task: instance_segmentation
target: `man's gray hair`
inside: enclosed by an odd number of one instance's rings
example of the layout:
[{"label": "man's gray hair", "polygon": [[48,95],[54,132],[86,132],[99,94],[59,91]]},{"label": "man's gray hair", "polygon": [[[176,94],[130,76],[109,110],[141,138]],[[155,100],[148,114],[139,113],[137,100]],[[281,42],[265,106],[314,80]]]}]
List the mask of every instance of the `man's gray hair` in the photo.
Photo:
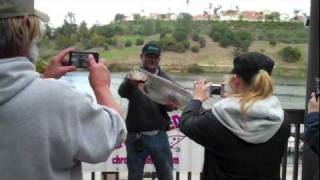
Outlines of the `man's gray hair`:
[{"label": "man's gray hair", "polygon": [[20,56],[26,56],[29,54],[23,54],[29,52],[29,49],[33,41],[39,37],[40,37],[40,21],[37,17],[33,16],[26,16],[24,17],[10,18],[4,19],[0,19],[0,32],[1,36],[0,41],[0,58],[8,58]]}]

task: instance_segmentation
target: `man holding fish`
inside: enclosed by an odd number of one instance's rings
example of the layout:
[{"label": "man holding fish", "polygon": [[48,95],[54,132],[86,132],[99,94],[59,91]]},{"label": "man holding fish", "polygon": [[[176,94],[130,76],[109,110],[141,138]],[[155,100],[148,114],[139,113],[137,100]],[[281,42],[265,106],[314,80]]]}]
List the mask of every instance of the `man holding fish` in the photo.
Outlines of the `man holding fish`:
[{"label": "man holding fish", "polygon": [[[173,171],[172,159],[172,155],[166,131],[170,124],[170,118],[167,112],[175,109],[177,107],[172,103],[168,102],[168,105],[162,105],[149,98],[144,92],[148,90],[145,88],[143,83],[147,81],[148,76],[143,73],[139,76],[135,76],[131,73],[129,73],[124,80],[124,81],[120,86],[118,91],[120,96],[129,100],[128,115],[127,113],[126,122],[128,133],[126,144],[127,152],[128,180],[143,180],[143,172],[145,161],[148,155],[150,155],[155,166],[159,180],[173,180],[172,169]],[[159,65],[161,54],[161,49],[157,44],[149,43],[143,47],[140,57],[142,65],[141,68],[154,76],[158,76],[171,81],[169,77],[161,70]]]}]

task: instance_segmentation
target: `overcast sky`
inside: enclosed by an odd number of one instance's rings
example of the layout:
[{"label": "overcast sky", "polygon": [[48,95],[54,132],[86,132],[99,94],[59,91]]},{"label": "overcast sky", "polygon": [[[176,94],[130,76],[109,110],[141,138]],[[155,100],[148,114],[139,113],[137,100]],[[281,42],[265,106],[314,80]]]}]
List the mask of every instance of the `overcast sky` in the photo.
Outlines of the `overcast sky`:
[{"label": "overcast sky", "polygon": [[277,11],[285,13],[293,14],[293,10],[297,9],[309,15],[310,7],[310,0],[189,0],[189,4],[187,5],[187,0],[35,0],[35,5],[37,9],[46,12],[50,17],[50,24],[54,26],[58,26],[62,24],[65,16],[68,12],[73,12],[76,16],[76,20],[78,24],[84,19],[90,26],[95,23],[106,24],[113,20],[116,13],[121,13],[126,15],[130,15],[133,13],[138,13],[146,15],[150,14],[151,12],[156,13],[163,13],[172,12],[177,14],[180,12],[186,12],[194,15],[198,14],[202,14],[203,11],[209,9],[209,3],[212,3],[214,8],[221,4],[223,10],[230,9],[234,9],[237,5],[241,11],[246,10],[258,10],[256,11],[264,10]]}]

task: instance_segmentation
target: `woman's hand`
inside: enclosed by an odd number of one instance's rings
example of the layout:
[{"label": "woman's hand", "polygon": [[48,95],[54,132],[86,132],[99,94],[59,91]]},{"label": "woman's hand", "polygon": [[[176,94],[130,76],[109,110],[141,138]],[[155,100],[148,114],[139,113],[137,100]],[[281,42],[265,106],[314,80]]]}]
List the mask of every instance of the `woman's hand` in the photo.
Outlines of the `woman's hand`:
[{"label": "woman's hand", "polygon": [[194,90],[193,99],[200,100],[202,102],[208,99],[209,97],[209,89],[211,85],[211,83],[207,83],[205,79],[200,79],[194,82]]}]

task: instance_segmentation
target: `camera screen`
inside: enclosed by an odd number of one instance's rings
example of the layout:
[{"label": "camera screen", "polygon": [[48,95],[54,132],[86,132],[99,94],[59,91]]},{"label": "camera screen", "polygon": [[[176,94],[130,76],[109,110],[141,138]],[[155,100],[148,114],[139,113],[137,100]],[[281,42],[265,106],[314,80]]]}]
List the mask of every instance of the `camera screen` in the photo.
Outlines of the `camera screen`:
[{"label": "camera screen", "polygon": [[220,95],[222,98],[224,95],[224,84],[213,84],[210,86],[209,93],[210,96],[215,95]]},{"label": "camera screen", "polygon": [[70,54],[69,61],[68,65],[72,65],[77,67],[80,68],[87,68],[88,66],[88,58],[89,54],[92,54],[94,57],[97,63],[98,61],[98,53],[80,52],[71,52]]},{"label": "camera screen", "polygon": [[210,95],[220,95],[221,91],[221,86],[219,85],[211,85],[210,90]]}]

